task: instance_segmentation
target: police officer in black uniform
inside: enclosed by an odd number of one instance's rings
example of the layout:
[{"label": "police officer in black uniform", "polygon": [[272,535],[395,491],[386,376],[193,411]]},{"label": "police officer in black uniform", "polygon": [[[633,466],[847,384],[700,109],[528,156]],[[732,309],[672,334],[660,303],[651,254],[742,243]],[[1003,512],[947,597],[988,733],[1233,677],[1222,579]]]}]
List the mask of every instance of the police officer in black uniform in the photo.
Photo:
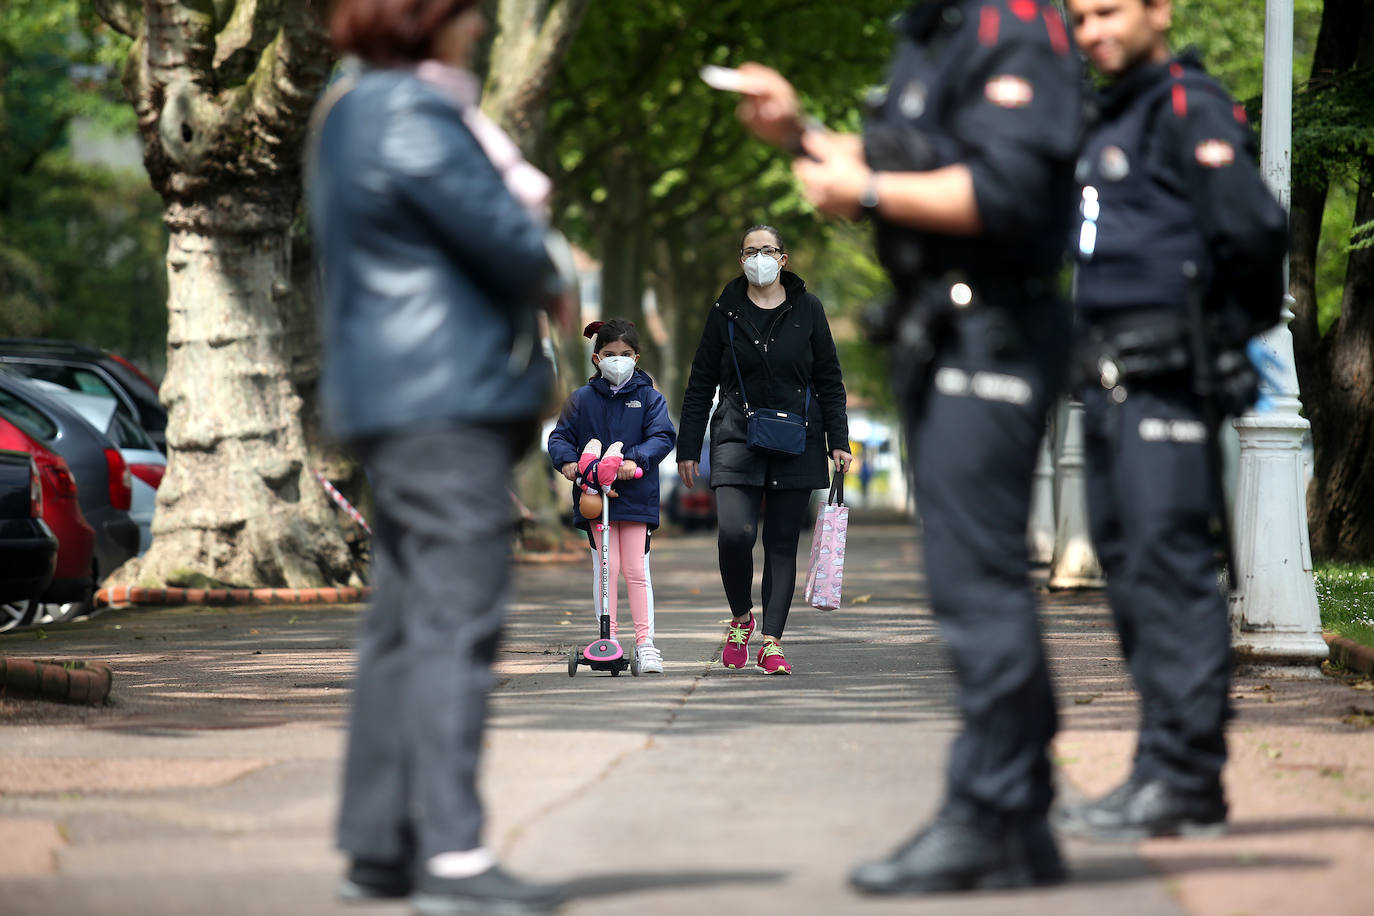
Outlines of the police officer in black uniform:
[{"label": "police officer in black uniform", "polygon": [[1255,397],[1257,377],[1242,353],[1246,339],[1278,321],[1287,216],[1260,179],[1254,160],[1255,142],[1242,110],[1190,54],[1172,57],[1167,42],[1171,0],[1068,0],[1067,7],[1078,45],[1109,84],[1095,104],[1079,166],[1083,216],[1077,241],[1076,297],[1079,362],[1087,369],[1079,395],[1084,404],[1089,508],[1093,538],[1104,569],[1122,649],[1141,696],[1141,722],[1133,766],[1129,779],[1102,799],[1055,813],[1061,828],[1075,834],[1122,840],[1224,829],[1227,810],[1219,777],[1227,757],[1223,729],[1228,713],[1230,634],[1226,603],[1216,577],[1219,521],[1224,520],[1215,437],[1219,419],[1247,408]]},{"label": "police officer in black uniform", "polygon": [[1071,175],[1080,137],[1081,98],[1078,60],[1062,20],[1051,4],[1037,0],[934,0],[914,6],[897,26],[898,40],[887,90],[875,104],[862,138],[804,129],[791,88],[778,74],[751,64],[740,69],[748,80],[739,116],[756,134],[804,153],[793,165],[809,199],[826,213],[853,218],[866,214],[876,221],[878,252],[896,291],[887,329],[905,410],[932,604],[954,662],[964,726],[951,751],[944,804],[930,824],[883,861],[859,865],[851,883],[866,893],[914,893],[1055,883],[1065,875],[1046,817],[1053,796],[1048,748],[1057,718],[1028,572],[1026,535],[1032,474],[1045,414],[1058,390],[1067,355],[1069,311],[1055,291],[1076,201]]}]

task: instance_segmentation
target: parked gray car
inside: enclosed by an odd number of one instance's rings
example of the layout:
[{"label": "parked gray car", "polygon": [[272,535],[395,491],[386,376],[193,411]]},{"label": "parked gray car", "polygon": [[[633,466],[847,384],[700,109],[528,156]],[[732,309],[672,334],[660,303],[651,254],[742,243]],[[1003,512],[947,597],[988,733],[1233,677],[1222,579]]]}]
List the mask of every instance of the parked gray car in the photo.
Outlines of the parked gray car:
[{"label": "parked gray car", "polygon": [[115,443],[69,407],[52,397],[29,379],[0,370],[0,414],[66,460],[72,475],[76,480],[81,511],[95,533],[95,577],[97,582],[138,552],[139,528],[129,514],[132,495],[131,477],[126,463]]},{"label": "parked gray car", "polygon": [[33,381],[50,395],[73,409],[97,429],[105,433],[120,451],[130,471],[132,487],[132,498],[129,513],[139,528],[139,555],[145,553],[151,542],[151,524],[155,510],[156,490],[165,472],[166,456],[155,445],[148,433],[118,408],[113,398],[73,391],[51,382]]}]

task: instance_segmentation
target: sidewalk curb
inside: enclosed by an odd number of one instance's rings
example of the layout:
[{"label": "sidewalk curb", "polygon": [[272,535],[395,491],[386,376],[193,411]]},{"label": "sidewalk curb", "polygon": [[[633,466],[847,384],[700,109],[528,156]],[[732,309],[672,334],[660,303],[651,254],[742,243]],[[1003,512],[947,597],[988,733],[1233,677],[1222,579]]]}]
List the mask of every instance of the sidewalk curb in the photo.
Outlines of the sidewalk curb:
[{"label": "sidewalk curb", "polygon": [[93,705],[103,705],[111,690],[113,673],[107,664],[98,662],[23,659],[0,656],[0,696],[31,696],[66,703]]},{"label": "sidewalk curb", "polygon": [[1329,633],[1322,633],[1323,637],[1329,647],[1329,660],[1346,668],[1367,675],[1374,676],[1374,647],[1364,645],[1344,637]]},{"label": "sidewalk curb", "polygon": [[169,587],[165,588],[149,588],[121,586],[100,589],[96,595],[96,606],[120,608],[136,605],[149,606],[204,605],[209,606],[295,604],[329,604],[354,603],[366,600],[371,594],[370,586],[296,589],[287,588],[213,589]]}]

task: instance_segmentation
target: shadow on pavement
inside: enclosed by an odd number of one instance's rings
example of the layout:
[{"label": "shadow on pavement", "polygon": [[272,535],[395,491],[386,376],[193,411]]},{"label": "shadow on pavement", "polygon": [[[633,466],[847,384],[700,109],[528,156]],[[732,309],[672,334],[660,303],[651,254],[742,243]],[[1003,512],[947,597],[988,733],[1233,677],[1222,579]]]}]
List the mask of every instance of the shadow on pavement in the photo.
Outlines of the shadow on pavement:
[{"label": "shadow on pavement", "polygon": [[561,884],[570,898],[606,897],[661,889],[697,889],[711,886],[778,882],[787,877],[787,873],[775,871],[708,872],[703,871],[659,872],[611,873],[576,878]]}]

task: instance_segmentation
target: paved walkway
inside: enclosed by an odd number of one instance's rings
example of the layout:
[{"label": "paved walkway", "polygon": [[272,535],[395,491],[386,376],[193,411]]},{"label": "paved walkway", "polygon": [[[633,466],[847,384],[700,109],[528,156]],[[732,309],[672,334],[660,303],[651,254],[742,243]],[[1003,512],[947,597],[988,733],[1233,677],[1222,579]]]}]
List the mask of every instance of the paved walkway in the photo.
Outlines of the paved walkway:
[{"label": "paved walkway", "polygon": [[[948,665],[920,591],[914,538],[904,526],[853,526],[844,609],[827,614],[798,607],[789,624],[787,649],[798,675],[785,679],[725,670],[717,664],[726,618],[709,535],[659,540],[653,552],[660,646],[667,661],[664,678],[566,674],[566,649],[593,636],[589,568],[521,566],[485,757],[484,792],[491,810],[489,840],[516,871],[569,881],[576,896],[567,914],[685,914],[766,910],[794,914],[1260,914],[1316,911],[1328,916],[1368,912],[1365,875],[1374,850],[1374,697],[1334,680],[1238,682],[1230,785],[1236,824],[1231,837],[1119,847],[1068,844],[1076,881],[1055,890],[892,901],[863,900],[847,892],[842,878],[855,860],[884,853],[937,805],[947,746],[957,726]],[[0,638],[0,651],[15,657],[97,657],[114,667],[116,705],[96,710],[0,699],[0,914],[405,914],[404,904],[344,908],[330,896],[343,862],[330,844],[357,607],[308,607],[122,610],[76,625]],[[1124,773],[1135,709],[1098,593],[1045,595],[1045,623],[1065,724],[1057,746],[1066,793],[1101,791]]]}]

